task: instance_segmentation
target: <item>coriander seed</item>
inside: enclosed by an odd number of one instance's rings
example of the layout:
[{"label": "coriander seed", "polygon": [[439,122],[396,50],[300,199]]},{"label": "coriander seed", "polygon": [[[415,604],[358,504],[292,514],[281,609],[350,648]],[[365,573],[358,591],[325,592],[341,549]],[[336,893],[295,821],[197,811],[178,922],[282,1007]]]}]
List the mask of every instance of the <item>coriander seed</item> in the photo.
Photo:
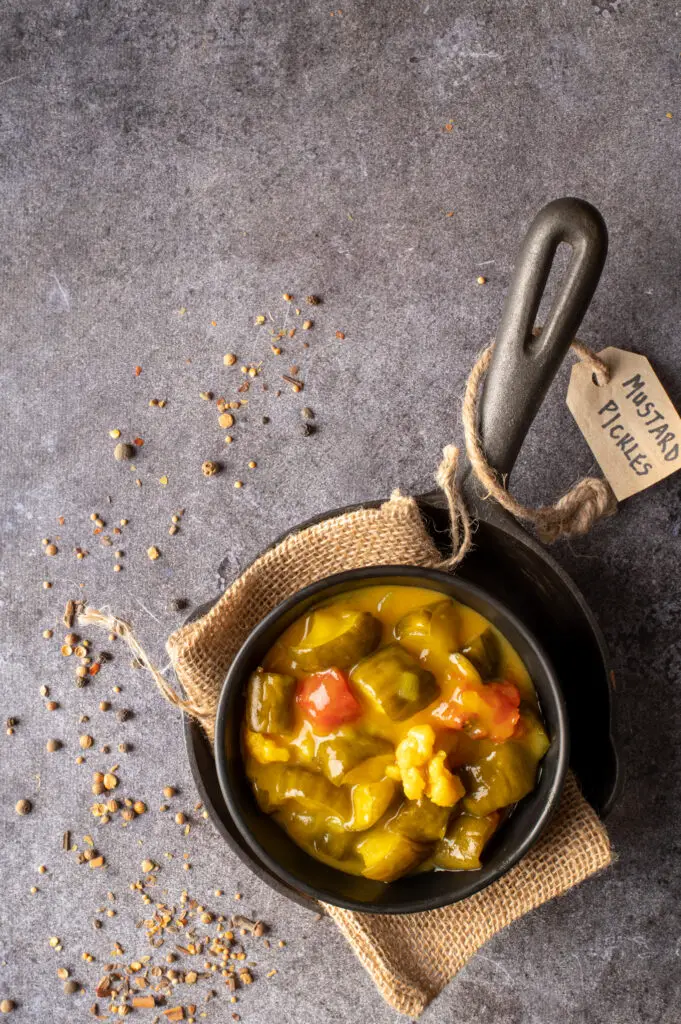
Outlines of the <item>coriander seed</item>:
[{"label": "coriander seed", "polygon": [[134,456],[135,452],[133,446],[127,443],[119,442],[114,449],[114,458],[118,461],[122,461],[131,460]]}]

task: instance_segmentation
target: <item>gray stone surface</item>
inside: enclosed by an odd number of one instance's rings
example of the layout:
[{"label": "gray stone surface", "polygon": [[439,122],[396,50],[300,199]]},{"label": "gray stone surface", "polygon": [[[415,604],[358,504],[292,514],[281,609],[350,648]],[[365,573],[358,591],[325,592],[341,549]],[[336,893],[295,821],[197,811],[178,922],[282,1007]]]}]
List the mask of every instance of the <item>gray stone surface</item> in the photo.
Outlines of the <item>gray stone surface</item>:
[{"label": "gray stone surface", "polygon": [[[17,1000],[17,1021],[85,1021],[92,998],[63,996],[55,971],[64,962],[90,987],[116,938],[131,959],[145,951],[140,900],[127,888],[145,854],[163,861],[162,885],[173,899],[186,883],[199,898],[232,909],[231,893],[244,891],[243,909],[264,915],[289,947],[256,958],[279,975],[252,987],[236,1007],[245,1022],[396,1021],[333,926],[274,896],[245,870],[197,813],[187,839],[158,808],[164,783],[181,787],[175,804],[191,811],[196,799],[182,745],[180,719],[120,651],[86,690],[75,690],[71,665],[59,656],[59,615],[67,598],[80,594],[133,620],[146,646],[164,664],[163,639],[180,619],[167,608],[173,596],[200,602],[217,593],[221,559],[232,576],[271,539],[300,520],[345,502],[428,488],[442,445],[461,436],[457,407],[472,356],[493,333],[520,235],[542,203],[562,194],[581,194],[602,209],[611,231],[610,260],[582,333],[590,344],[631,346],[649,354],[675,402],[681,404],[678,197],[681,62],[678,11],[669,3],[348,2],[342,14],[321,3],[42,1],[5,0],[0,13],[2,288],[2,711],[19,719],[14,737],[2,736],[0,996]],[[618,516],[557,553],[599,615],[616,663],[625,786],[609,826],[619,861],[610,871],[530,915],[490,942],[424,1015],[424,1024],[489,1022],[535,1024],[671,1024],[679,1019],[679,956],[679,477],[627,501]],[[591,459],[564,405],[567,373],[562,371],[525,447],[515,478],[517,493],[535,501],[554,495],[591,467]],[[88,809],[91,770],[119,761],[123,790],[147,800],[151,812],[123,832],[117,823],[97,829]],[[306,351],[300,330],[277,363],[252,317],[269,311],[281,323],[283,290],[324,296]],[[240,373],[221,364],[225,351],[263,364],[269,392],[254,387],[228,450],[201,389],[231,395]],[[92,510],[112,523],[126,516],[124,572],[112,574],[113,554],[90,535]],[[79,866],[60,849],[65,827],[78,842],[90,831],[109,862],[106,875]],[[112,427],[145,439],[135,473],[112,459]],[[92,715],[87,730],[115,750],[76,767],[80,712]],[[306,391],[274,397],[277,369],[300,364]],[[118,892],[118,915],[94,933],[91,921],[108,888]],[[103,695],[135,712],[125,725],[96,709]],[[319,429],[312,439],[298,436],[299,407],[314,407]],[[199,469],[205,458],[222,458],[225,472],[207,481]],[[225,998],[207,1008],[207,1020],[230,1020]],[[31,817],[16,817],[13,803],[25,795],[35,803]],[[170,513],[187,508],[179,535],[167,536]],[[47,560],[41,538],[60,535],[60,554]],[[39,686],[48,685],[61,710],[45,712]],[[44,753],[50,736],[64,740],[61,753]],[[150,543],[163,550],[156,564],[144,555]],[[48,948],[51,934],[63,939],[62,955]],[[114,753],[123,738],[135,746],[126,756]],[[71,553],[76,544],[91,550],[81,563]],[[151,397],[168,399],[163,410],[148,407]],[[186,850],[194,871],[179,870]]]}]

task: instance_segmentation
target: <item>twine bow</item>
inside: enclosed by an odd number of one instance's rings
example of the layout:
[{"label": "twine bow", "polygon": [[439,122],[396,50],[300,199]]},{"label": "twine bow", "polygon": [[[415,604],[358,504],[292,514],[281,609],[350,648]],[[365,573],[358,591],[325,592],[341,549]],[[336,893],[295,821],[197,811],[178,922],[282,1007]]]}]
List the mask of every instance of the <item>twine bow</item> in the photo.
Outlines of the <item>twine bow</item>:
[{"label": "twine bow", "polygon": [[[516,518],[532,524],[542,542],[552,543],[558,539],[586,534],[600,518],[614,514],[617,508],[617,501],[609,484],[602,478],[586,477],[577,482],[571,489],[553,504],[535,508],[524,505],[511,495],[497,473],[487,461],[478,431],[479,402],[485,377],[490,364],[494,347],[493,342],[479,356],[469,375],[463,400],[462,417],[466,449],[473,473],[485,489],[487,497],[491,497]],[[459,449],[451,444],[443,449],[443,458],[434,477],[447,498],[450,514],[452,542],[452,555],[442,563],[444,568],[455,568],[471,548],[472,530],[469,512],[457,481]],[[576,355],[590,366],[599,385],[609,382],[610,374],[607,365],[582,342],[575,340],[571,346]]]}]

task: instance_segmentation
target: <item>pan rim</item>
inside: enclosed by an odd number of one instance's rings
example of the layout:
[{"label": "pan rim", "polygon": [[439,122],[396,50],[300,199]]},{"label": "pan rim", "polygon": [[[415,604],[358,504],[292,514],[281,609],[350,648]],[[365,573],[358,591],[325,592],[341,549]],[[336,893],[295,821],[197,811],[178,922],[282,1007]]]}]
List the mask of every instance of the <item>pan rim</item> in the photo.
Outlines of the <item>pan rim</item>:
[{"label": "pan rim", "polygon": [[[531,631],[505,604],[476,584],[438,569],[411,565],[370,565],[327,576],[297,591],[275,606],[251,631],[234,658],[226,674],[221,690],[216,717],[214,755],[220,789],[231,818],[253,857],[270,871],[279,884],[302,892],[320,902],[363,913],[392,914],[418,913],[451,905],[485,888],[504,875],[523,857],[539,838],[556,810],[565,781],[569,760],[569,722],[564,697],[558,676],[543,647]],[[234,798],[222,738],[225,733],[227,716],[232,696],[245,681],[246,669],[261,638],[280,619],[297,606],[335,587],[351,582],[366,586],[371,579],[400,577],[412,580],[431,581],[456,590],[493,610],[521,636],[539,662],[550,689],[556,718],[555,741],[558,746],[552,780],[538,814],[522,837],[496,867],[479,880],[474,878],[458,892],[405,900],[398,904],[362,902],[344,897],[306,882],[283,867],[254,836],[242,813],[239,801]]]}]

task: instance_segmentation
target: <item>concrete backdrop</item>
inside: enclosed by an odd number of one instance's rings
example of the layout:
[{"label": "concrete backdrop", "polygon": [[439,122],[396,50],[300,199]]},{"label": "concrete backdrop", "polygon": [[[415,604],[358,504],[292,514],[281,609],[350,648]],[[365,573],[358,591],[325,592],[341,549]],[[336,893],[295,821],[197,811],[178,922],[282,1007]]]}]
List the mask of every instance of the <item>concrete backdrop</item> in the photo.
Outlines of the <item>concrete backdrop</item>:
[{"label": "concrete backdrop", "polygon": [[[134,923],[143,909],[128,887],[142,857],[176,853],[161,876],[171,899],[185,886],[205,901],[215,887],[245,894],[240,908],[264,916],[289,946],[256,958],[279,975],[252,987],[236,1007],[214,1003],[208,1020],[310,1022],[396,1021],[333,926],[276,897],[238,862],[199,813],[184,753],[179,718],[119,650],[87,689],[75,689],[71,664],[59,655],[63,602],[78,595],[132,618],[142,640],[164,665],[163,639],[181,618],[168,602],[207,600],[275,536],[302,519],[343,503],[428,488],[443,444],[460,439],[459,400],[472,357],[494,332],[519,239],[538,207],[563,193],[582,195],[602,209],[611,234],[610,258],[581,334],[589,344],[631,347],[647,353],[676,404],[681,405],[679,259],[681,25],[674,4],[622,2],[348,2],[340,11],[318,2],[38,0],[29,5],[6,0],[0,13],[0,139],[2,330],[2,709],[18,720],[13,737],[2,734],[0,997],[17,1000],[16,1020],[65,1022],[87,1019],[92,996],[63,996],[55,968],[65,963],[90,988],[116,939],[132,958],[146,951]],[[611,870],[499,934],[424,1014],[424,1024],[670,1023],[679,1019],[679,892],[679,478],[674,476],[628,502],[588,538],[557,547],[557,556],[583,589],[602,623],[618,673],[617,711],[627,779],[609,827],[619,861]],[[517,494],[536,502],[553,497],[594,465],[564,403],[567,369],[562,370],[532,431],[513,480]],[[120,761],[121,790],[148,801],[150,812],[125,831],[115,822],[95,832],[109,865],[105,875],[80,867],[60,849],[64,828],[79,842],[96,827],[89,811],[91,769]],[[283,320],[282,291],[323,296],[306,349],[300,329],[277,362],[254,315]],[[266,393],[255,382],[228,449],[203,390],[233,397],[241,362],[262,362]],[[114,576],[112,551],[91,534],[90,513],[131,522],[120,541],[126,570]],[[112,428],[145,439],[134,472],[113,460]],[[187,838],[157,807],[169,782],[194,824]],[[95,934],[90,923],[108,888],[118,893],[118,915]],[[276,398],[277,375],[298,364],[306,391]],[[83,728],[114,752],[74,764]],[[135,712],[125,724],[96,709],[104,697]],[[301,405],[314,408],[318,430],[311,438],[299,434]],[[225,469],[210,481],[201,476],[201,461],[220,458]],[[59,536],[59,556],[45,558],[40,540]],[[171,513],[186,508],[179,534],[167,536]],[[40,686],[47,685],[61,708],[45,712]],[[21,796],[35,804],[28,818],[13,812]],[[49,737],[64,741],[60,753],[44,752]],[[221,362],[230,350],[240,355],[233,371]],[[189,852],[193,872],[180,871],[181,853]],[[163,553],[155,563],[144,554],[152,543]],[[63,953],[48,948],[49,936],[62,938]]]}]

